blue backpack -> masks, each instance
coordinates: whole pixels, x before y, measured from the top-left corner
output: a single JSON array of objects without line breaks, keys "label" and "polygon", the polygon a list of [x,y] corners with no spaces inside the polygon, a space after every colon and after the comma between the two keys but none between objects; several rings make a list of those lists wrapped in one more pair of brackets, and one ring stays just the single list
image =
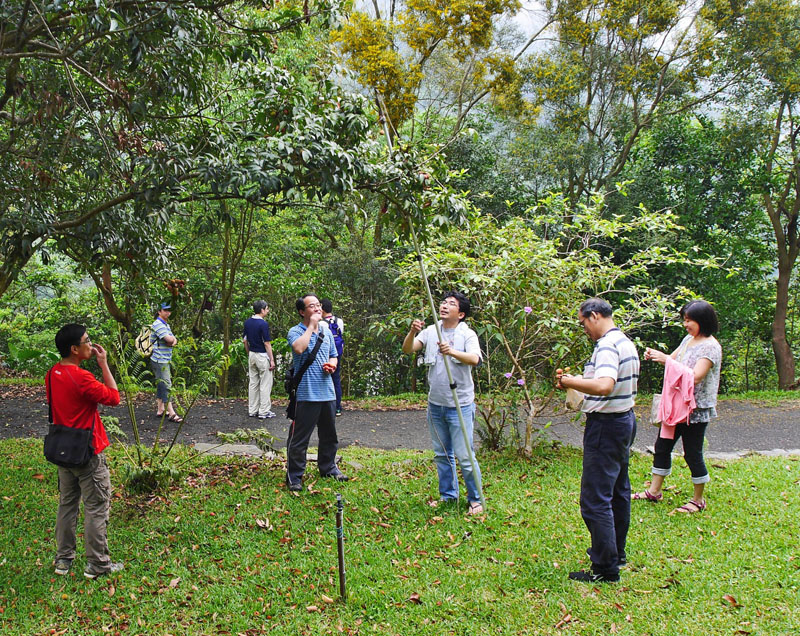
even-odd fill
[{"label": "blue backpack", "polygon": [[339,319],[333,314],[324,320],[326,320],[333,335],[334,341],[338,356],[342,357],[344,341],[341,329],[338,322]]}]

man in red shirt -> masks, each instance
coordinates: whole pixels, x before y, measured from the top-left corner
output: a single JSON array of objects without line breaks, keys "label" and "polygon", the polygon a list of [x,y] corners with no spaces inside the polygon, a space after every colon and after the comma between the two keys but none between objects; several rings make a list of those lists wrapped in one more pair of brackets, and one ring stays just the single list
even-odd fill
[{"label": "man in red shirt", "polygon": [[[107,543],[107,526],[109,515],[111,492],[110,474],[102,451],[110,444],[106,432],[97,410],[97,404],[116,406],[121,402],[116,383],[109,368],[105,349],[97,344],[92,344],[84,326],[76,324],[67,324],[60,329],[54,340],[62,359],[51,368],[46,377],[46,386],[54,423],[81,429],[90,429],[94,426],[91,443],[94,454],[86,465],[76,468],[58,467],[59,492],[60,496],[56,526],[57,552],[54,565],[56,574],[67,575],[76,555],[76,527],[81,497],[84,502],[84,540],[87,563],[83,574],[88,578],[94,579],[104,574],[117,572],[123,568],[123,563],[113,563],[110,558]],[[103,382],[99,382],[90,372],[81,368],[80,364],[94,355],[102,372]]]}]

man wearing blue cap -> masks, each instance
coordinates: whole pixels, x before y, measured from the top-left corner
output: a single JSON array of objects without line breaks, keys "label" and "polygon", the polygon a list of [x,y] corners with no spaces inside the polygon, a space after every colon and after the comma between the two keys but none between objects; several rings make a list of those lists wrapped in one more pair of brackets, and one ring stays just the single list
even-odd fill
[{"label": "man wearing blue cap", "polygon": [[165,410],[169,421],[179,423],[184,420],[176,413],[169,399],[169,393],[172,385],[171,378],[170,364],[173,348],[177,343],[177,339],[173,333],[167,321],[171,313],[171,305],[167,303],[161,303],[157,311],[155,320],[151,326],[152,331],[151,340],[155,343],[150,360],[151,368],[156,379],[157,415],[158,420],[164,416]]}]

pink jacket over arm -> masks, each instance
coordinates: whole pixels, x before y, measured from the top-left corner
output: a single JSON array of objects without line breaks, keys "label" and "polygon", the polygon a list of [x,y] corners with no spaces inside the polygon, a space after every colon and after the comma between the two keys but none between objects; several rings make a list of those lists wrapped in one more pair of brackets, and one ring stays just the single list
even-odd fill
[{"label": "pink jacket over arm", "polygon": [[696,407],[696,402],[694,396],[694,370],[676,361],[670,357],[666,357],[665,370],[662,388],[662,397],[658,413],[661,422],[660,437],[667,439],[674,439],[675,427],[678,423],[684,422],[688,423],[690,414]]}]

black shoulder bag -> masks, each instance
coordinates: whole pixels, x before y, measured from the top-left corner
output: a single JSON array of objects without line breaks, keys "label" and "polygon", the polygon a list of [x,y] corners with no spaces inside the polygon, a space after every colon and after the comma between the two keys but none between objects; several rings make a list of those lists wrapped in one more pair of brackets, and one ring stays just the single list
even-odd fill
[{"label": "black shoulder bag", "polygon": [[95,453],[91,444],[95,423],[94,419],[91,429],[80,429],[54,423],[53,419],[51,394],[52,372],[52,367],[48,373],[47,384],[47,393],[49,409],[49,429],[44,441],[44,456],[50,462],[56,465],[67,468],[79,468],[87,464]]},{"label": "black shoulder bag", "polygon": [[319,331],[317,341],[311,353],[305,362],[301,366],[295,376],[293,364],[290,364],[285,373],[284,387],[289,397],[289,401],[286,412],[286,416],[291,420],[295,419],[296,404],[297,398],[297,389],[304,374],[316,358],[318,352],[324,339],[323,331]]}]

